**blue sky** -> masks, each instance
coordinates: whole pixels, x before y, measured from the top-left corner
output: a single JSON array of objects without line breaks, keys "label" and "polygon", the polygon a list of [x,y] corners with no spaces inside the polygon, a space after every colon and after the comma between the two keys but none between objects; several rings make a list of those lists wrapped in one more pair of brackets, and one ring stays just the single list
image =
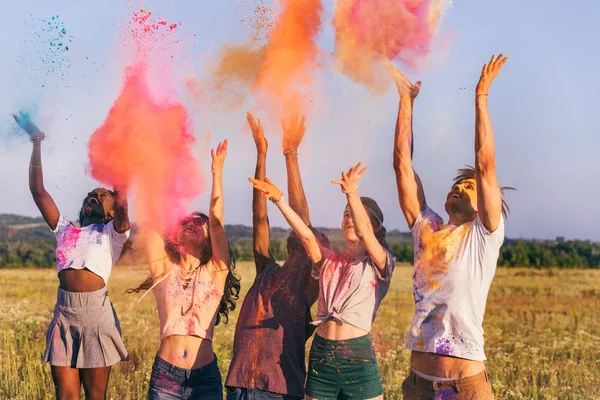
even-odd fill
[{"label": "blue sky", "polygon": [[[600,5],[590,1],[566,8],[565,2],[551,1],[540,2],[456,0],[446,18],[439,42],[434,48],[424,71],[406,73],[411,79],[424,81],[415,106],[415,168],[424,182],[428,203],[445,217],[443,202],[457,168],[473,162],[474,107],[473,92],[481,67],[493,53],[504,52],[510,59],[491,89],[490,106],[496,138],[498,176],[502,184],[519,188],[506,196],[512,211],[506,226],[507,237],[552,238],[559,236],[600,241],[600,162],[597,155],[600,144],[596,107],[600,84],[597,69],[600,60],[596,50],[600,31],[596,21]],[[82,197],[96,185],[86,172],[88,137],[102,122],[119,91],[124,60],[118,57],[118,24],[124,22],[132,9],[123,0],[108,0],[98,3],[71,1],[52,2],[25,0],[8,4],[0,17],[0,44],[5,58],[0,74],[0,128],[0,186],[5,192],[0,198],[0,213],[39,215],[28,191],[27,175],[30,144],[16,133],[10,113],[20,108],[36,109],[41,128],[48,134],[43,154],[46,187],[67,216],[75,219]],[[375,198],[383,208],[387,229],[408,230],[398,205],[392,163],[393,132],[397,109],[397,93],[392,88],[382,95],[374,95],[336,71],[328,54],[333,50],[332,5],[328,3],[320,42],[324,66],[317,79],[318,95],[308,113],[308,130],[300,151],[301,168],[314,226],[339,226],[346,201],[337,187],[328,183],[359,159],[369,168],[360,186],[361,194]],[[246,109],[266,119],[268,110],[259,110],[250,99],[241,109],[221,113],[191,103],[189,108],[198,141],[196,153],[204,171],[209,173],[210,159],[207,148],[226,136],[231,140],[225,176],[226,223],[251,224],[251,188],[245,179],[254,172],[254,146],[245,122]],[[143,7],[169,20],[184,22],[186,52],[173,85],[175,91],[181,90],[183,77],[200,75],[220,45],[227,42],[242,43],[249,32],[238,23],[245,15],[250,1],[205,0],[201,1],[146,1]],[[26,44],[32,37],[31,19],[47,19],[58,14],[73,37],[67,61],[48,72]],[[278,124],[267,123],[270,151],[267,168],[272,180],[284,187],[285,175]],[[189,204],[192,209],[206,210],[209,198],[205,194]],[[272,225],[285,226],[276,209],[269,207]]]}]

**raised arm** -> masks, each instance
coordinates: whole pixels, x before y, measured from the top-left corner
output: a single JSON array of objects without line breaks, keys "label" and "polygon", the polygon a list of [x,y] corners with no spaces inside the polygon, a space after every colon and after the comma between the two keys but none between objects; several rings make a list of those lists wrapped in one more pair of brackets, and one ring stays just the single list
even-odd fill
[{"label": "raised arm", "polygon": [[481,221],[489,232],[495,231],[499,225],[502,209],[502,196],[496,173],[496,167],[494,137],[493,130],[488,108],[488,95],[491,84],[508,58],[502,54],[492,57],[489,63],[484,65],[476,90],[475,100],[476,108],[475,147],[475,162],[478,202],[478,214]]},{"label": "raised arm", "polygon": [[306,129],[305,122],[305,116],[294,115],[287,124],[282,120],[282,125],[284,134],[283,139],[283,152],[285,157],[286,163],[289,203],[290,207],[298,214],[307,226],[311,225],[308,205],[302,183],[298,160],[298,147],[302,140]]},{"label": "raised arm", "polygon": [[33,145],[29,168],[29,187],[35,203],[42,215],[44,219],[52,230],[56,229],[60,215],[60,213],[53,199],[44,187],[43,178],[43,173],[41,159],[41,141],[46,137],[31,120],[28,114],[21,112],[12,116],[21,128],[27,132]]},{"label": "raised arm", "polygon": [[284,200],[283,193],[267,178],[261,181],[249,177],[249,181],[253,184],[255,188],[265,193],[267,198],[277,205],[286,220],[290,226],[295,232],[301,240],[309,258],[314,263],[318,263],[322,258],[322,252],[316,237],[310,228],[306,225],[302,219]]},{"label": "raised arm", "polygon": [[[350,168],[346,173],[342,171],[342,179],[332,181],[332,183],[340,185],[342,192],[346,194],[356,235],[375,264],[382,274],[385,275],[386,269],[387,253],[376,237],[374,229],[369,216],[362,202],[358,193],[358,183],[367,168],[361,168],[361,162]],[[380,222],[376,229],[381,229],[381,222]]]},{"label": "raised arm", "polygon": [[[266,197],[262,191],[253,188],[252,212],[253,210],[253,250],[257,276],[261,273],[266,265],[270,262],[272,258],[269,251],[269,242],[270,238],[268,216],[267,212]],[[254,178],[258,180],[264,180],[266,176],[266,158],[268,146],[264,133],[260,119],[259,118],[257,123],[251,113],[247,113],[247,120],[251,128],[257,151],[257,158]]]},{"label": "raised arm", "polygon": [[413,144],[413,132],[412,128],[413,106],[414,101],[420,90],[421,82],[417,82],[414,86],[404,75],[404,74],[392,66],[388,64],[388,70],[395,82],[400,96],[400,100],[397,120],[395,130],[393,163],[396,177],[399,202],[404,215],[409,227],[412,228],[418,216],[425,204],[425,198],[422,184],[418,175],[414,172],[412,164]]},{"label": "raised arm", "polygon": [[166,271],[166,269],[169,264],[169,260],[164,247],[165,245],[163,237],[155,230],[148,230],[143,233],[143,235],[146,259],[147,260],[152,277],[156,280],[162,277]]},{"label": "raised arm", "polygon": [[128,215],[128,207],[127,194],[128,190],[126,185],[124,185],[114,189],[115,197],[114,210],[113,225],[116,232],[120,233],[124,233],[130,229],[130,223]]},{"label": "raised arm", "polygon": [[217,271],[228,272],[228,268],[230,261],[229,247],[224,227],[223,218],[223,198],[222,177],[223,167],[227,152],[228,140],[219,143],[216,151],[211,149],[212,163],[212,173],[213,177],[211,199],[209,213],[209,234],[211,239],[212,251],[212,259]]}]

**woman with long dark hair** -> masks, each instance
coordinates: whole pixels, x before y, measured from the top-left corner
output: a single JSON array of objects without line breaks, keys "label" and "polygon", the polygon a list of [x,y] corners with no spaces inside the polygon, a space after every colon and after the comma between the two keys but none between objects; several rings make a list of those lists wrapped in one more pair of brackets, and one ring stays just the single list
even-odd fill
[{"label": "woman with long dark hair", "polygon": [[223,221],[223,204],[222,173],[227,151],[227,140],[219,144],[216,150],[211,151],[213,180],[209,216],[196,212],[181,220],[175,230],[162,236],[156,231],[146,232],[146,252],[152,275],[140,286],[127,292],[138,292],[143,289],[153,289],[159,314],[161,343],[153,365],[148,399],[223,399],[222,379],[212,345],[213,329],[222,320],[227,321],[229,311],[234,309],[240,288],[240,279],[234,274],[235,262],[225,232]]},{"label": "woman with long dark hair", "polygon": [[284,200],[283,194],[268,178],[264,180],[250,179],[256,189],[263,191],[278,207],[289,224],[301,240],[308,256],[314,265],[312,276],[319,280],[318,319],[314,324],[318,326],[310,351],[306,388],[306,399],[342,398],[365,399],[383,399],[383,390],[376,360],[369,335],[378,308],[389,288],[394,267],[394,261],[386,241],[386,230],[383,225],[383,213],[375,201],[367,197],[360,197],[358,193],[358,183],[366,169],[360,169],[360,163],[341,174],[343,179],[332,181],[340,186],[348,201],[342,220],[342,232],[348,246],[343,253],[337,254],[321,246],[314,233]]},{"label": "woman with long dark hair", "polygon": [[106,284],[128,238],[130,226],[127,210],[126,188],[113,191],[101,188],[92,191],[84,198],[79,214],[79,226],[75,226],[58,208],[44,186],[41,159],[41,142],[46,137],[25,113],[20,113],[13,116],[19,126],[29,134],[33,147],[29,168],[29,186],[35,203],[57,239],[56,261],[59,284],[54,315],[47,332],[44,360],[50,363],[57,399],[79,399],[82,383],[87,399],[104,399],[112,365],[129,358],[122,339],[119,321],[109,299]]}]

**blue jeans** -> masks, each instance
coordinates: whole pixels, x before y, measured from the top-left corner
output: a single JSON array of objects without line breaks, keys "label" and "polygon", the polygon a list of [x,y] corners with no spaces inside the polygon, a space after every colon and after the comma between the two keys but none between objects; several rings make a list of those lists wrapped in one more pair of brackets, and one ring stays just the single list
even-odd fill
[{"label": "blue jeans", "polygon": [[291,400],[300,400],[303,398],[271,392],[252,389],[232,387],[226,387],[227,395],[226,400],[270,400],[274,399]]},{"label": "blue jeans", "polygon": [[182,400],[191,399],[222,400],[223,396],[222,378],[218,367],[216,355],[210,363],[200,368],[194,369],[186,369],[177,367],[164,360],[157,355],[153,364],[148,395],[148,400]]}]

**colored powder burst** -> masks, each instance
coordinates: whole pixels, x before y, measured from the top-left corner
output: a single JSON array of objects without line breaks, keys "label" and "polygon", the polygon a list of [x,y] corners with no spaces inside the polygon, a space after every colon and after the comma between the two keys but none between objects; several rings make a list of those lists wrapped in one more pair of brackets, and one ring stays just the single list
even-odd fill
[{"label": "colored powder burst", "polygon": [[389,79],[382,74],[381,63],[391,60],[398,60],[413,68],[417,66],[418,61],[429,54],[433,38],[437,32],[444,13],[451,4],[451,0],[338,0],[333,22],[336,32],[336,47],[334,56],[339,69],[355,81],[376,89],[386,87]]},{"label": "colored powder burst", "polygon": [[263,94],[268,106],[274,110],[276,114],[286,118],[293,114],[302,112],[308,100],[307,89],[311,83],[312,73],[317,66],[315,62],[318,55],[318,48],[316,42],[316,36],[319,32],[321,27],[321,15],[323,8],[320,0],[287,0],[283,9],[274,26],[266,46],[265,60],[262,66],[255,89],[258,93]]},{"label": "colored powder burst", "polygon": [[240,25],[245,26],[249,26],[250,30],[249,37],[253,40],[263,43],[267,42],[274,24],[273,11],[272,7],[266,4],[264,0],[260,0],[256,1],[252,1],[250,5],[251,9],[251,15],[247,18],[240,19]]},{"label": "colored powder burst", "polygon": [[308,89],[311,83],[312,74],[318,66],[316,62],[318,50],[315,40],[321,26],[322,5],[320,0],[281,0],[282,10],[274,22],[265,16],[268,12],[270,19],[271,9],[262,2],[256,6],[255,11],[259,16],[255,26],[270,30],[260,38],[268,38],[268,42],[263,45],[260,40],[255,40],[243,45],[235,46],[227,44],[219,52],[216,65],[208,82],[201,84],[191,78],[188,82],[188,89],[196,100],[203,100],[211,105],[220,104],[230,108],[240,107],[249,93],[255,95],[264,107],[271,109],[275,115],[285,118],[295,113],[302,112],[308,101]]},{"label": "colored powder burst", "polygon": [[204,102],[216,109],[228,110],[240,107],[250,93],[250,88],[255,85],[265,58],[265,47],[256,48],[251,42],[250,44],[237,46],[227,44],[222,47],[217,57],[218,63],[207,82],[201,82],[194,78],[189,78],[186,82],[186,87],[196,102]]},{"label": "colored powder burst", "polygon": [[200,194],[204,180],[192,151],[194,140],[185,107],[164,93],[157,95],[151,93],[148,74],[152,64],[160,63],[160,68],[165,67],[164,63],[173,63],[173,57],[164,57],[163,49],[171,42],[176,25],[160,20],[156,23],[151,17],[151,13],[142,10],[134,14],[126,32],[129,36],[124,48],[131,52],[132,64],[126,68],[121,93],[114,103],[102,125],[92,135],[89,146],[90,171],[93,177],[103,183],[114,187],[127,182],[135,196],[133,207],[140,226],[158,229],[170,229],[187,211],[185,207],[188,201]]},{"label": "colored powder burst", "polygon": [[73,38],[69,33],[64,23],[57,14],[45,20],[32,15],[25,23],[25,37],[20,43],[15,58],[15,67],[10,73],[10,84],[2,89],[11,94],[15,104],[15,111],[19,109],[28,111],[38,118],[37,108],[44,103],[44,113],[54,116],[61,114],[67,107],[65,97],[65,90],[69,88],[69,70],[71,66],[70,53],[73,48]]}]

